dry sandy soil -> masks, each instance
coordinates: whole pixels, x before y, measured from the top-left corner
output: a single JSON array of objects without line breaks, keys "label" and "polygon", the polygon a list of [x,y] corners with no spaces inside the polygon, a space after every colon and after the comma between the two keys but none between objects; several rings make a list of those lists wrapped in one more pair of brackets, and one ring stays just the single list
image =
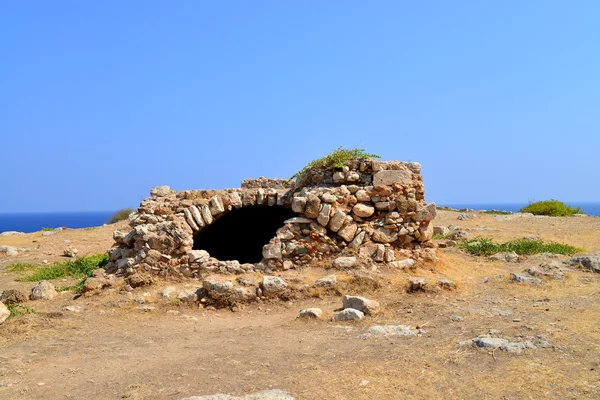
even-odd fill
[{"label": "dry sandy soil", "polygon": [[[467,255],[456,248],[439,249],[440,261],[409,272],[385,271],[384,287],[373,291],[348,284],[350,277],[343,271],[313,269],[282,274],[285,280],[311,283],[314,279],[336,272],[343,292],[363,295],[381,302],[383,313],[355,322],[308,321],[296,319],[300,308],[321,307],[330,318],[342,302],[339,293],[285,302],[265,302],[246,305],[236,310],[209,310],[188,305],[176,305],[163,302],[157,294],[167,283],[127,293],[116,292],[74,299],[72,293],[65,293],[51,301],[26,302],[38,313],[8,319],[0,328],[0,399],[179,399],[195,395],[228,393],[240,395],[273,388],[285,389],[297,399],[558,399],[600,398],[600,275],[577,269],[567,270],[565,280],[546,281],[542,286],[510,283],[509,275],[542,262],[534,256],[514,264]],[[435,225],[455,224],[469,230],[471,237],[484,236],[502,241],[533,235],[574,245],[592,253],[600,251],[600,218],[588,217],[552,218],[537,217],[503,218],[482,214],[468,221],[457,221],[458,212],[440,211]],[[59,260],[66,245],[77,247],[82,255],[105,251],[112,243],[111,233],[115,225],[88,230],[66,230],[44,238],[40,233],[0,238],[0,244],[35,249],[14,257],[0,256],[0,289],[17,288],[29,292],[34,283],[14,281],[20,275],[2,270],[10,263]],[[552,347],[525,350],[522,354],[511,354],[498,350],[482,350],[456,344],[492,330],[501,330],[500,337],[545,335]],[[399,324],[422,327],[426,332],[422,336],[361,339],[357,337],[372,325]],[[442,277],[457,282],[457,290],[407,293],[407,279],[419,275],[433,284]],[[145,295],[153,311],[141,311],[134,300]],[[82,305],[85,310],[77,313],[62,310],[67,305]],[[168,283],[177,287],[198,287],[198,282]],[[463,316],[463,322],[451,322],[451,316]]]}]

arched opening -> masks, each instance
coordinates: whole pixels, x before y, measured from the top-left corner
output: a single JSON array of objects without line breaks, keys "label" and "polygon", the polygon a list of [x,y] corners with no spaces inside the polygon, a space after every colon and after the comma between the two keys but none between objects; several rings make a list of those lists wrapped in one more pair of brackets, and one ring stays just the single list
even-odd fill
[{"label": "arched opening", "polygon": [[297,215],[292,210],[277,206],[265,206],[246,207],[233,210],[200,231],[195,235],[193,249],[206,250],[211,256],[220,260],[237,260],[241,263],[256,263],[262,260],[262,248],[276,235],[276,231],[284,225],[284,221]]}]

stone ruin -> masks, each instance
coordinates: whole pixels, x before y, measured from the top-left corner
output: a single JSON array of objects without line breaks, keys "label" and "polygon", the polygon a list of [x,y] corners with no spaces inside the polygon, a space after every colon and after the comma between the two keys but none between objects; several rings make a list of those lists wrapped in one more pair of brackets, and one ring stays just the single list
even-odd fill
[{"label": "stone ruin", "polygon": [[110,261],[106,268],[107,272],[128,278],[138,275],[183,278],[202,278],[212,274],[268,273],[312,265],[343,268],[353,268],[357,262],[371,267],[381,265],[400,266],[413,259],[435,260],[435,252],[431,241],[436,208],[434,203],[426,204],[420,165],[415,162],[383,161],[365,159],[351,161],[342,169],[313,169],[306,172],[296,181],[263,178],[243,180],[241,188],[218,190],[188,190],[177,192],[164,185],[151,189],[151,197],[144,199],[137,211],[130,216],[131,232],[114,232],[115,245],[109,252]]}]

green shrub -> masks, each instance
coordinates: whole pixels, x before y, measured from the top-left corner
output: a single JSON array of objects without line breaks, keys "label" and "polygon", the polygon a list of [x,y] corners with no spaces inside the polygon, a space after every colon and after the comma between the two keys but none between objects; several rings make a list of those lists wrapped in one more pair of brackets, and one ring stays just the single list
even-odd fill
[{"label": "green shrub", "polygon": [[6,266],[5,269],[6,272],[23,272],[32,269],[36,268],[36,265],[31,263],[14,263],[16,264],[11,264]]},{"label": "green shrub", "polygon": [[31,274],[17,279],[17,281],[28,281],[33,282],[43,280],[49,280],[66,277],[86,278],[92,275],[93,271],[99,268],[103,268],[108,262],[108,255],[103,253],[87,257],[84,257],[73,260],[58,263],[38,269]]},{"label": "green shrub", "polygon": [[567,255],[571,255],[582,250],[570,245],[553,242],[545,242],[541,240],[531,240],[519,239],[503,243],[495,243],[492,239],[486,238],[477,238],[457,244],[458,246],[467,252],[473,254],[486,256],[502,252],[514,252],[520,255],[527,255],[543,253],[550,253]]},{"label": "green shrub", "polygon": [[525,207],[521,208],[519,212],[527,213],[531,213],[535,215],[541,215],[558,217],[559,216],[569,216],[582,213],[580,206],[576,209],[563,203],[563,202],[557,200],[551,199],[551,200],[535,202],[531,203]]},{"label": "green shrub", "polygon": [[54,231],[56,229],[54,228],[44,227],[40,230],[44,232],[50,231]]},{"label": "green shrub", "polygon": [[290,179],[294,179],[299,177],[310,170],[314,169],[327,168],[342,169],[349,161],[357,159],[376,159],[381,158],[377,154],[366,153],[364,149],[346,149],[340,146],[335,150],[323,157],[310,162],[301,170],[295,173]]},{"label": "green shrub", "polygon": [[118,211],[114,214],[113,214],[108,222],[110,224],[118,222],[123,220],[127,220],[128,219],[130,214],[135,211],[134,209],[130,208],[126,208]]}]

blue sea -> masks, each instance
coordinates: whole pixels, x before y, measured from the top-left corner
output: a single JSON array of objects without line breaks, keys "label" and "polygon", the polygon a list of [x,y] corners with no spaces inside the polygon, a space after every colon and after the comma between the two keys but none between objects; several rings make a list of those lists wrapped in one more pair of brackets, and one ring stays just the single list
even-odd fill
[{"label": "blue sea", "polygon": [[[477,210],[495,210],[517,212],[529,203],[498,203],[476,204],[469,203],[451,204],[439,204],[435,203],[439,206],[445,206],[457,209],[464,209],[462,208]],[[566,204],[575,208],[580,207],[585,214],[593,216],[600,216],[600,202],[566,202]]]},{"label": "blue sea", "polygon": [[42,213],[0,213],[0,232],[11,231],[25,232],[26,233],[39,231],[43,228],[56,228],[60,227],[73,228],[83,228],[87,227],[100,226],[108,222],[115,211],[101,211],[97,212],[64,212]]}]

